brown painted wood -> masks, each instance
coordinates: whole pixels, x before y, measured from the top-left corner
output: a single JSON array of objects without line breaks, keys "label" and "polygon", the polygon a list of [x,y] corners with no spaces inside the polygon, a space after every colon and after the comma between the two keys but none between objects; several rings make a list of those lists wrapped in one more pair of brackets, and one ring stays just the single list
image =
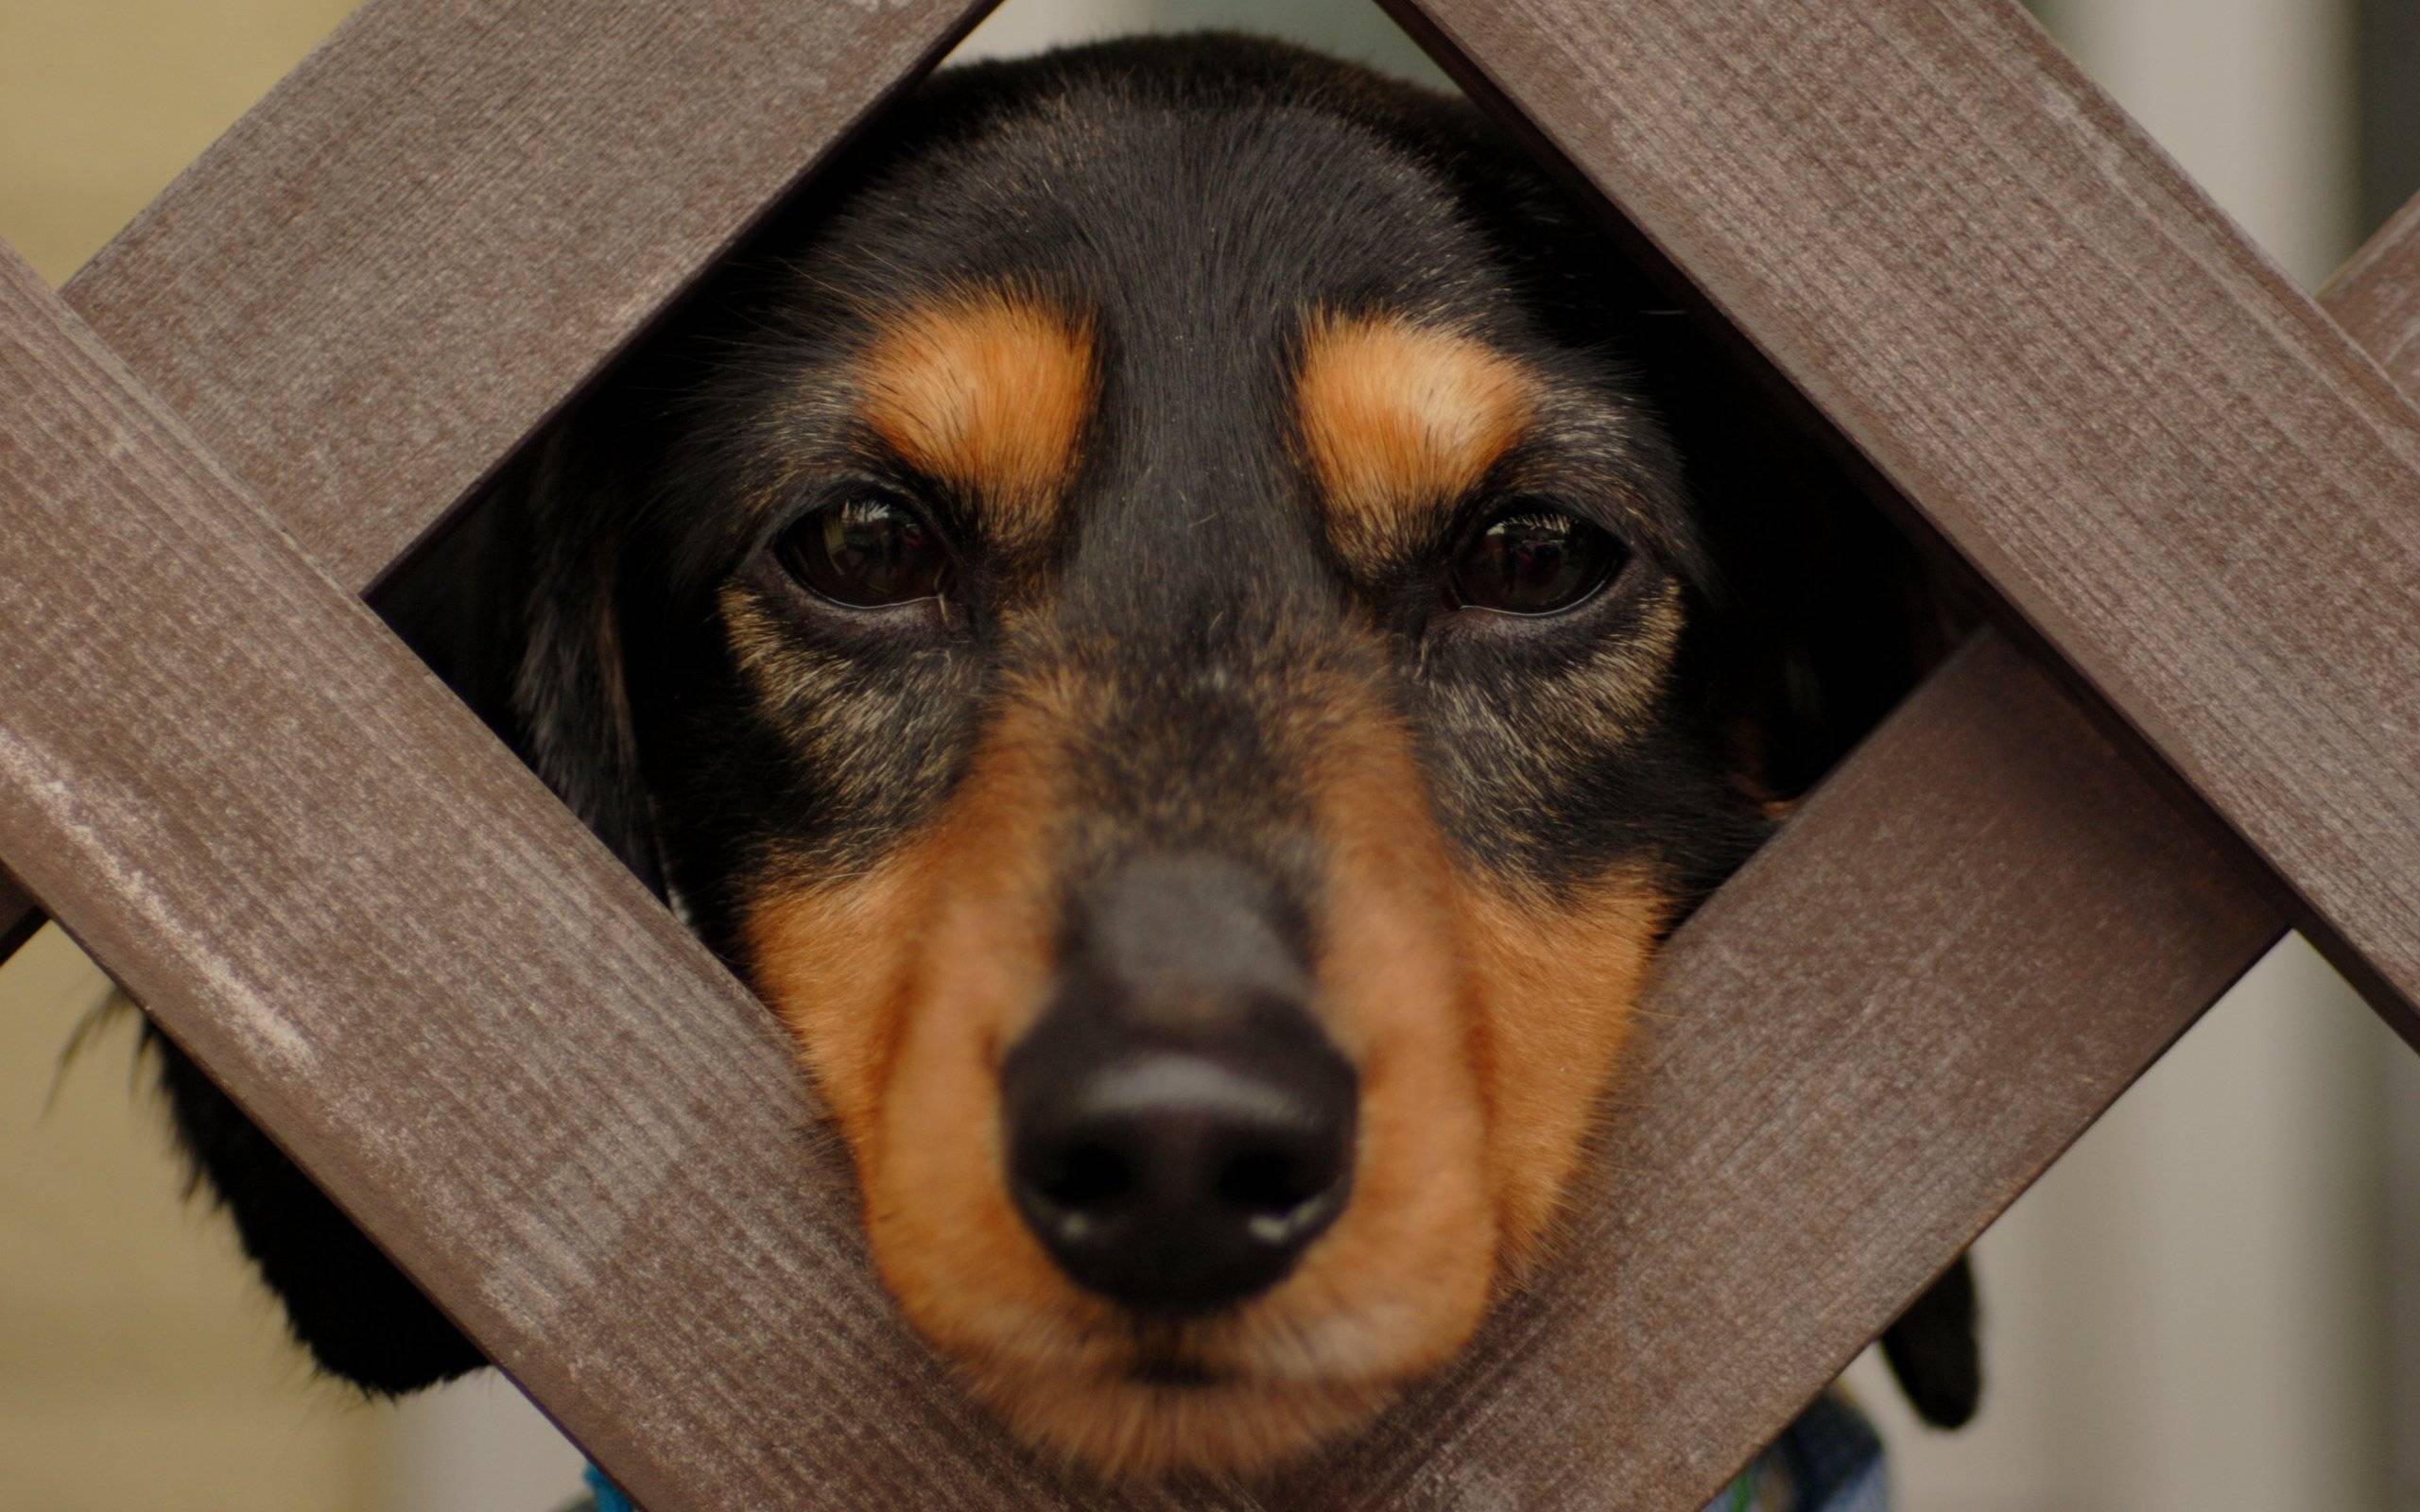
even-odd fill
[{"label": "brown painted wood", "polygon": [[0,848],[22,881],[372,1235],[653,1512],[736,1508],[1070,1506],[1083,1504],[1007,1443],[900,1328],[862,1258],[849,1179],[771,1019],[341,586],[325,576],[18,259],[0,253],[0,507],[11,545],[0,561],[0,642],[20,649],[0,715]]},{"label": "brown painted wood", "polygon": [[2420,977],[2420,414],[2008,0],[1784,7],[1752,0],[1408,0],[1702,291],[2285,882],[2315,940],[2408,1032]]},{"label": "brown painted wood", "polygon": [[359,10],[68,284],[66,301],[256,493],[321,567],[345,585],[364,590],[752,220],[990,9],[978,0],[562,0],[468,8],[453,0],[377,0]]},{"label": "brown painted wood", "polygon": [[[985,0],[903,0],[882,5],[791,0],[565,0],[469,8],[450,0],[372,0],[221,139],[66,286],[67,301],[252,490],[323,568],[356,592],[370,586],[749,223],[990,8]],[[0,942],[29,930],[21,908],[0,899]]]}]

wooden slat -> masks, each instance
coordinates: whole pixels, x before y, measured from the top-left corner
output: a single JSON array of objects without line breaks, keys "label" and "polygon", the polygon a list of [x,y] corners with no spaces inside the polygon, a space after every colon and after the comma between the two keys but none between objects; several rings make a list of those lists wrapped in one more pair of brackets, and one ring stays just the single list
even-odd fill
[{"label": "wooden slat", "polygon": [[68,284],[66,301],[257,494],[311,556],[342,584],[365,589],[759,214],[989,9],[977,0],[541,0],[501,7],[449,0],[378,0],[362,8]]},{"label": "wooden slat", "polygon": [[862,1259],[845,1162],[810,1130],[814,1111],[776,1025],[347,591],[314,569],[292,542],[12,254],[0,253],[0,505],[11,543],[0,561],[0,640],[18,649],[0,719],[0,849],[23,883],[464,1327],[654,1512],[735,1508],[1076,1506],[956,1392],[899,1327]]},{"label": "wooden slat", "polygon": [[[911,77],[989,8],[983,0],[902,0],[879,6],[798,0],[535,0],[506,7],[441,0],[372,0],[69,283],[66,299],[341,584],[364,591],[773,199],[831,152],[902,78]],[[0,944],[31,929],[21,907],[0,898]]]},{"label": "wooden slat", "polygon": [[1446,44],[1522,112],[1841,432],[2290,886],[2315,941],[2410,1036],[2420,958],[2420,414],[2008,0],[1886,0],[1826,6],[1724,0],[1402,0],[1420,7]]}]

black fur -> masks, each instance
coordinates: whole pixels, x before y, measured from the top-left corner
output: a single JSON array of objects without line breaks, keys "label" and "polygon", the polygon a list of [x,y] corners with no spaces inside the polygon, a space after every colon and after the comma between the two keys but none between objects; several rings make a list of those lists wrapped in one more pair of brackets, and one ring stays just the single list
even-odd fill
[{"label": "black fur", "polygon": [[[1924,654],[1926,601],[1905,550],[1747,394],[1580,208],[1468,106],[1288,47],[1218,37],[1116,43],[939,75],[769,226],[567,421],[507,470],[485,507],[386,600],[396,626],[634,870],[680,898],[709,944],[731,954],[741,885],[775,871],[830,875],[874,857],[933,812],[961,767],[986,701],[1046,661],[1119,691],[1082,764],[1091,866],[1106,866],[1131,834],[1214,833],[1315,929],[1317,883],[1294,845],[1300,799],[1276,711],[1324,677],[1361,679],[1419,734],[1447,833],[1468,856],[1525,884],[1553,890],[1643,858],[1690,901],[1716,885],[1768,833],[1765,801],[1800,792],[1907,686]],[[1634,556],[1619,593],[1522,639],[1428,636],[1442,558],[1470,510],[1445,507],[1373,561],[1342,560],[1321,534],[1286,412],[1303,311],[1389,311],[1469,331],[1547,376],[1546,417],[1491,486],[1546,497],[1621,537]],[[904,299],[1001,281],[1090,312],[1113,381],[1094,420],[1073,522],[1029,551],[985,540],[979,513],[881,453],[835,394],[870,324]],[[162,1047],[179,1128],[320,1365],[373,1389],[405,1390],[471,1367],[477,1354],[172,1047]],[[814,615],[767,549],[781,529],[855,479],[915,492],[963,549],[963,619],[944,634],[883,634]],[[1972,1411],[1972,1310],[1962,1269],[1943,1299],[1919,1306],[1891,1358],[1928,1414]],[[1684,607],[1676,666],[1648,717],[1616,720],[1599,708],[1631,663],[1644,605],[1666,593]],[[782,669],[809,696],[776,708],[736,662],[725,600],[730,594],[783,625]],[[1055,584],[1054,632],[1009,641],[1006,610]],[[1370,625],[1388,656],[1333,645],[1324,626]]]}]

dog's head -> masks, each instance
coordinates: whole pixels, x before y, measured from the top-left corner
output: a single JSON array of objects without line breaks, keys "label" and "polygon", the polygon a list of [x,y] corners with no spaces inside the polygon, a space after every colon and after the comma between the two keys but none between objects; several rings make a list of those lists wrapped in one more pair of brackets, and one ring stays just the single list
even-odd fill
[{"label": "dog's head", "polygon": [[1110,46],[939,78],[504,481],[498,506],[530,569],[509,720],[544,776],[688,916],[789,1024],[856,1161],[873,1254],[910,1319],[1026,1434],[1112,1470],[1258,1467],[1357,1421],[1465,1342],[1494,1295],[1548,1239],[1658,939],[1767,831],[1774,748],[1805,748],[1776,712],[1809,686],[1741,627],[1758,623],[1715,494],[1748,443],[1654,357],[1668,343],[1603,236],[1466,108],[1290,50],[1202,40]]}]

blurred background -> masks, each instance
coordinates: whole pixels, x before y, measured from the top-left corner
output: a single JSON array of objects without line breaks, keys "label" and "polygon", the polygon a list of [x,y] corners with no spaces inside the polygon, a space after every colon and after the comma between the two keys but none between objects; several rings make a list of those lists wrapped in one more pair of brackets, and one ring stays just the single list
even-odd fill
[{"label": "blurred background", "polygon": [[[1953,1436],[1915,1427],[1871,1358],[1849,1378],[1892,1441],[1898,1504],[1911,1512],[2420,1510],[2420,1061],[2401,1047],[2302,942],[2289,939],[2188,1036],[1979,1245],[1990,1383],[1979,1424]],[[512,1388],[492,1376],[400,1405],[372,1403],[313,1376],[218,1219],[188,1198],[128,1022],[94,1019],[108,984],[53,927],[0,973],[0,1507],[14,1512],[547,1512],[577,1491],[579,1456]],[[2298,281],[2312,288],[2420,182],[2420,0],[2045,0],[2035,10],[2072,52]],[[0,0],[0,237],[61,282],[344,15],[337,0]],[[1443,78],[1368,0],[1010,0],[961,50],[997,56],[1118,31],[1223,25],[1274,31],[1434,81]]]}]

